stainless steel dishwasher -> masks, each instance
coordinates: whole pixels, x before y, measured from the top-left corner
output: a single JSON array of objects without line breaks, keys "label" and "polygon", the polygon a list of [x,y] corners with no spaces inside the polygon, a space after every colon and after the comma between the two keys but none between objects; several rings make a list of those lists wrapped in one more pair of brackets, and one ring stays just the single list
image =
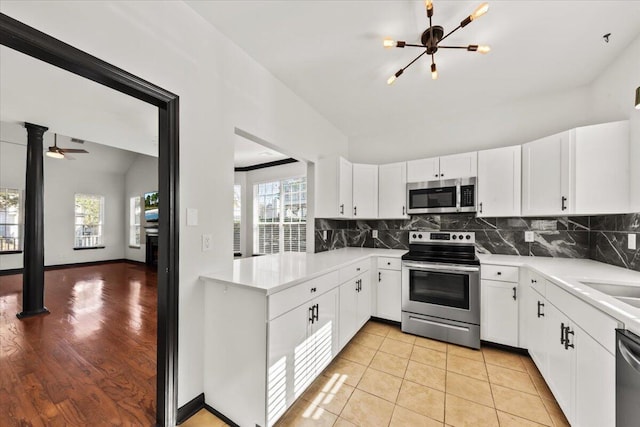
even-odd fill
[{"label": "stainless steel dishwasher", "polygon": [[640,337],[626,330],[617,329],[616,352],[616,427],[638,427],[640,420]]}]

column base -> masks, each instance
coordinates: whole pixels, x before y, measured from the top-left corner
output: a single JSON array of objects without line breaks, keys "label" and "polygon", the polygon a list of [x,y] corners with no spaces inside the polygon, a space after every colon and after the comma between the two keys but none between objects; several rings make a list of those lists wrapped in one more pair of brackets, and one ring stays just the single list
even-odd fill
[{"label": "column base", "polygon": [[38,310],[30,311],[25,312],[25,311],[21,312],[16,315],[18,319],[20,319],[42,315],[50,314],[50,311],[45,307],[43,308]]}]

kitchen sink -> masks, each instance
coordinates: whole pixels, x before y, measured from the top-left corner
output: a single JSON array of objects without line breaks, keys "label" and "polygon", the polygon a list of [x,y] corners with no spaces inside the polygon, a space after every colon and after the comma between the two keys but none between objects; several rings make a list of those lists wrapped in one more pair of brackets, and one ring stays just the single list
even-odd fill
[{"label": "kitchen sink", "polygon": [[585,282],[582,283],[596,290],[613,297],[623,302],[638,308],[640,308],[640,284],[617,284],[594,282]]}]

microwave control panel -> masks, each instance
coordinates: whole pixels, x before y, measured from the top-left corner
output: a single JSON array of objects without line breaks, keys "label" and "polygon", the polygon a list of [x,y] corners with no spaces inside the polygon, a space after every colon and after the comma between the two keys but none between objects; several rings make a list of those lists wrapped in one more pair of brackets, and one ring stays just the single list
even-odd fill
[{"label": "microwave control panel", "polygon": [[475,206],[474,185],[461,185],[460,188],[461,198],[460,203],[460,207],[471,207]]}]

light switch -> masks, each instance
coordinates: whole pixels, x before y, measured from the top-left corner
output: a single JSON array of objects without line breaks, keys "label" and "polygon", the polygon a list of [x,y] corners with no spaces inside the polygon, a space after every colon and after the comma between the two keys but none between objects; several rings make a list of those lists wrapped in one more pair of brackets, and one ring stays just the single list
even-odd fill
[{"label": "light switch", "polygon": [[372,230],[372,237],[375,239],[379,238],[378,237],[378,230]]},{"label": "light switch", "polygon": [[629,233],[628,236],[628,249],[631,250],[636,250],[636,234],[632,233]]},{"label": "light switch", "polygon": [[534,232],[532,231],[526,231],[525,230],[524,235],[525,242],[534,242]]},{"label": "light switch", "polygon": [[322,236],[323,240],[325,240],[326,242],[327,238],[327,234],[328,234],[327,230],[323,230],[322,232]]},{"label": "light switch", "polygon": [[186,211],[186,218],[187,226],[197,226],[198,224],[198,210],[194,208],[187,208]]},{"label": "light switch", "polygon": [[212,235],[210,234],[203,234],[202,237],[202,250],[203,252],[210,251],[212,243]]}]

